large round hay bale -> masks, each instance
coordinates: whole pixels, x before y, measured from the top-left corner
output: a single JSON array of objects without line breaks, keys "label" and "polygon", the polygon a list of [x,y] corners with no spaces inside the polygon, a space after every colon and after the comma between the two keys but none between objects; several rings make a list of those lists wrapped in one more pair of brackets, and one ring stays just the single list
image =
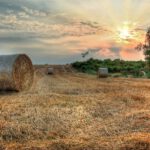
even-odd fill
[{"label": "large round hay bale", "polygon": [[27,55],[23,54],[18,54],[16,55],[1,55],[0,58],[0,90],[11,90],[20,91],[29,89],[33,82],[34,71],[32,63],[30,59]]}]

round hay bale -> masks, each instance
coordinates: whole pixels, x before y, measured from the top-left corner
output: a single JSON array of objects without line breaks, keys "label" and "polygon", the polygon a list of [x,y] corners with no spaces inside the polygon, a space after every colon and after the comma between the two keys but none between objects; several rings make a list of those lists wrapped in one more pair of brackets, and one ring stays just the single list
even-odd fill
[{"label": "round hay bale", "polygon": [[48,75],[50,75],[54,74],[54,69],[50,67],[48,69]]},{"label": "round hay bale", "polygon": [[108,72],[108,68],[99,68],[98,73],[98,77],[100,78],[104,78],[108,77],[109,73]]},{"label": "round hay bale", "polygon": [[144,71],[140,71],[140,75],[143,77],[146,77],[146,72]]},{"label": "round hay bale", "polygon": [[32,63],[30,59],[27,55],[23,54],[19,54],[15,55],[1,55],[0,58],[0,90],[8,90],[21,91],[29,89],[33,82],[34,72],[34,71]]}]

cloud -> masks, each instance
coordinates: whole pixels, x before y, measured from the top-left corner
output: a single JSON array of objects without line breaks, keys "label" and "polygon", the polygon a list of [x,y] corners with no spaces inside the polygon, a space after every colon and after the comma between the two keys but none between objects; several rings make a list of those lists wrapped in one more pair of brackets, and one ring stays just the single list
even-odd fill
[{"label": "cloud", "polygon": [[100,32],[112,33],[112,31],[108,29],[104,26],[101,25],[97,22],[85,21],[81,21],[80,23],[85,26],[89,26],[91,28],[97,29],[97,32],[102,31]]},{"label": "cloud", "polygon": [[95,53],[99,51],[100,51],[101,48],[87,48],[87,49],[83,51],[88,52]]},{"label": "cloud", "polygon": [[118,57],[116,53],[110,49],[108,48],[103,48],[105,49],[101,49],[98,54],[100,58],[106,59],[109,58],[114,59]]},{"label": "cloud", "polygon": [[23,11],[24,9],[24,14],[26,14],[38,17],[44,17],[48,16],[48,12],[45,12],[37,10],[31,9],[26,7],[22,7]]},{"label": "cloud", "polygon": [[[21,0],[0,0],[0,43],[1,49],[3,49],[7,52],[17,53],[20,52],[27,53],[33,57],[36,61],[41,58],[40,62],[48,61],[50,57],[50,59],[54,61],[53,57],[60,58],[56,60],[59,62],[66,62],[62,60],[64,59],[70,62],[73,57],[77,60],[81,58],[81,53],[84,52],[89,51],[91,56],[102,59],[107,58],[114,58],[118,57],[125,58],[133,58],[134,54],[129,51],[139,40],[143,39],[146,27],[149,23],[149,0],[138,1],[138,0],[131,1],[127,1],[122,3],[118,0],[107,1],[97,0],[82,1],[80,0]],[[128,17],[129,21],[138,22],[133,31],[137,31],[136,32],[137,41],[131,40],[126,45],[123,42],[117,43],[116,37],[117,33],[117,27],[121,25],[124,20]],[[124,12],[124,8],[128,8],[128,12]],[[133,13],[133,6],[136,6]],[[142,55],[138,55],[138,56],[142,58]]]},{"label": "cloud", "polygon": [[120,47],[110,47],[106,48],[100,47],[96,47],[98,48],[88,48],[82,51],[82,57],[87,59],[93,57],[93,58],[102,59],[106,59],[108,58],[115,59],[120,57],[119,53],[120,49]]},{"label": "cloud", "polygon": [[[25,12],[18,12],[20,13],[13,14],[13,13],[5,15],[0,15],[1,22],[0,23],[0,29],[1,31],[10,32],[22,32],[31,33],[36,36],[39,35],[43,38],[43,37],[52,38],[61,38],[67,36],[74,36],[79,37],[81,36],[94,35],[98,33],[100,29],[94,28],[90,26],[88,26],[77,21],[73,21],[72,23],[68,24],[60,24],[55,23],[55,24],[47,22],[47,21],[36,20],[31,17],[30,15]],[[34,16],[43,16],[43,18],[51,17],[51,15],[47,16],[45,16],[49,14],[40,13],[36,11],[30,10],[29,9],[30,14],[34,14]],[[53,20],[55,20],[54,17]],[[26,11],[28,11],[27,9]],[[103,30],[102,28],[101,30]]]},{"label": "cloud", "polygon": [[144,58],[143,51],[138,51],[134,49],[121,49],[119,53],[120,53],[120,58],[124,60],[130,60],[134,61],[139,60],[144,60]]},{"label": "cloud", "polygon": [[83,25],[88,26],[92,28],[99,28],[99,26],[97,22],[85,22],[81,21],[80,23]]}]

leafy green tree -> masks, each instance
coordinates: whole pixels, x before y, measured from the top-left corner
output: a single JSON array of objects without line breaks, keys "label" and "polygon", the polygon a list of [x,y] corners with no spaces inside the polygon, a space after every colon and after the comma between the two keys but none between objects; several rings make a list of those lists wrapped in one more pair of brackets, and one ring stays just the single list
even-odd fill
[{"label": "leafy green tree", "polygon": [[144,50],[145,59],[147,63],[147,67],[149,71],[150,69],[150,26],[147,31],[145,39],[145,43],[144,44],[140,43],[137,47],[138,50]]}]

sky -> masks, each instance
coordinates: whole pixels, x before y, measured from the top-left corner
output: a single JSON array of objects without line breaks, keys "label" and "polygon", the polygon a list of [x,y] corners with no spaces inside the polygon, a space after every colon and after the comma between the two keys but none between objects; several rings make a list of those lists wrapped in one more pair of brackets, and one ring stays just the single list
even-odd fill
[{"label": "sky", "polygon": [[[111,59],[138,60],[144,59],[143,52],[135,50],[136,45],[140,42],[144,42],[145,33],[150,23],[149,15],[150,13],[150,0],[0,0],[0,54],[3,55],[8,54],[25,53],[30,56],[34,64],[62,64],[85,60],[91,57],[99,59],[105,59],[109,58]],[[88,52],[88,54],[83,58],[81,54]]]}]

